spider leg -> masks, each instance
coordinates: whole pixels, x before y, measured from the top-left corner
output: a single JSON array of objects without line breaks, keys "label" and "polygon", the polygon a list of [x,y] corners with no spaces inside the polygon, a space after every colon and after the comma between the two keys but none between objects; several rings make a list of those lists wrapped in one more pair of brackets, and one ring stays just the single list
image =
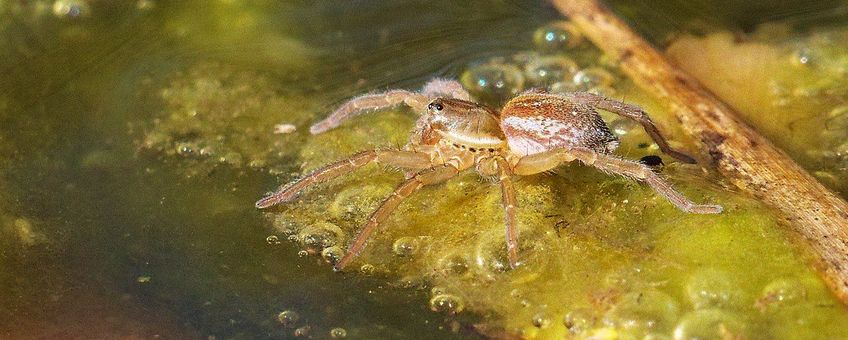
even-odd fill
[{"label": "spider leg", "polygon": [[704,205],[696,204],[687,198],[681,193],[672,187],[671,184],[652,171],[648,166],[637,162],[621,159],[610,155],[600,154],[588,149],[574,149],[569,151],[579,160],[587,165],[591,165],[604,171],[621,175],[645,182],[679,209],[689,213],[704,214],[717,214],[722,212],[723,208],[718,205]]},{"label": "spider leg", "polygon": [[502,196],[502,202],[504,210],[504,217],[508,257],[511,268],[515,269],[518,264],[518,233],[516,223],[516,219],[515,210],[517,206],[517,201],[515,197],[515,191],[512,179],[512,172],[509,166],[505,160],[499,158],[498,163],[498,170]]},{"label": "spider leg", "polygon": [[424,186],[439,183],[457,175],[460,171],[455,167],[447,164],[421,171],[409,179],[400,184],[391,195],[385,198],[378,208],[371,214],[363,228],[356,237],[353,242],[349,247],[346,253],[335,266],[335,270],[340,271],[352,261],[364,248],[369,238],[381,223],[383,223],[400,204],[405,199]]},{"label": "spider leg", "polygon": [[280,203],[284,203],[292,200],[303,190],[313,185],[330,180],[359,168],[371,162],[377,162],[408,169],[424,169],[432,166],[430,156],[425,153],[411,151],[375,149],[361,152],[343,160],[335,162],[315,170],[303,177],[288,184],[282,186],[274,193],[256,202],[255,206],[260,209],[267,208]]},{"label": "spider leg", "polygon": [[471,96],[462,86],[458,81],[438,78],[434,78],[425,84],[421,93],[428,98],[443,97],[449,97],[468,101],[472,100]]},{"label": "spider leg", "polygon": [[672,187],[668,182],[655,173],[646,165],[636,162],[622,159],[583,148],[557,149],[523,157],[516,164],[513,169],[516,174],[523,175],[528,175],[543,172],[551,169],[564,162],[569,162],[576,159],[585,164],[593,166],[605,172],[618,174],[638,180],[643,181],[681,210],[691,213],[706,214],[716,214],[722,212],[722,207],[718,205],[700,205],[694,203]]},{"label": "spider leg", "polygon": [[423,111],[428,103],[429,99],[424,95],[409,91],[403,90],[391,90],[383,93],[369,94],[354,98],[343,104],[328,117],[310,127],[310,133],[315,134],[319,134],[325,132],[338,126],[344,121],[364,113],[392,107],[402,104],[412,107],[415,111]]},{"label": "spider leg", "polygon": [[570,93],[568,97],[578,102],[623,116],[634,120],[641,124],[646,132],[657,144],[663,152],[685,163],[695,164],[696,160],[690,156],[685,154],[670,147],[666,140],[661,134],[653,122],[641,107],[590,93],[584,92]]}]

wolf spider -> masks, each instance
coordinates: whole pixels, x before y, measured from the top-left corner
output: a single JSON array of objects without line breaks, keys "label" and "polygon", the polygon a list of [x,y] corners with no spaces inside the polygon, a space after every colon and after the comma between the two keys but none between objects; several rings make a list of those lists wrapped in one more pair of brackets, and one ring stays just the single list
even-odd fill
[{"label": "wolf spider", "polygon": [[335,265],[335,270],[342,270],[365,246],[370,236],[408,196],[425,186],[443,182],[473,167],[481,176],[497,177],[501,187],[509,264],[514,269],[518,263],[518,235],[516,227],[516,197],[512,182],[515,175],[526,176],[549,171],[565,163],[576,160],[607,173],[618,174],[646,183],[681,210],[691,213],[716,214],[722,211],[722,206],[694,204],[646,165],[612,155],[619,142],[598,114],[597,109],[611,112],[638,121],[663,152],[685,163],[696,163],[693,158],[671,148],[648,116],[640,107],[589,93],[552,94],[537,90],[521,93],[507,102],[500,111],[475,103],[458,82],[434,78],[419,92],[397,90],[361,96],[348,101],[329,116],[311,127],[311,134],[319,134],[338,126],[344,121],[363,113],[405,104],[420,114],[409,142],[401,149],[376,149],[359,152],[346,159],[322,167],[284,186],[256,203],[256,207],[262,209],[293,200],[302,190],[345,174],[372,162],[381,163],[407,170],[407,178],[381,204],[371,215],[344,255]]}]

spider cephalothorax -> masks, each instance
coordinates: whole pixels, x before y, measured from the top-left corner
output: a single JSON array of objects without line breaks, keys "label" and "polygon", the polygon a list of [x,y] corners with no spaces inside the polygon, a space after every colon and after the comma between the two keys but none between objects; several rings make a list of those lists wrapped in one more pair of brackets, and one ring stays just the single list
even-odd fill
[{"label": "spider cephalothorax", "polygon": [[695,163],[694,159],[671,148],[641,108],[590,93],[551,94],[540,91],[529,91],[512,98],[499,112],[471,101],[470,95],[455,81],[436,79],[429,82],[420,93],[400,90],[357,97],[344,104],[329,117],[313,126],[310,131],[318,134],[338,126],[343,121],[362,113],[404,104],[421,114],[408,144],[401,149],[377,149],[360,152],[347,159],[324,166],[287,185],[256,203],[257,208],[265,208],[291,200],[301,191],[314,184],[332,179],[371,162],[383,163],[408,170],[408,178],[371,214],[362,230],[336,265],[336,269],[342,269],[363,249],[368,238],[403,200],[423,186],[442,182],[472,168],[484,176],[495,176],[500,184],[505,215],[507,247],[510,266],[515,267],[518,262],[518,240],[515,217],[516,202],[512,179],[516,175],[531,175],[551,170],[564,163],[576,160],[606,172],[623,175],[646,183],[680,209],[691,213],[714,214],[723,211],[719,205],[699,205],[690,201],[644,164],[612,156],[619,143],[598,113],[597,108],[637,120],[663,152],[686,163]]}]

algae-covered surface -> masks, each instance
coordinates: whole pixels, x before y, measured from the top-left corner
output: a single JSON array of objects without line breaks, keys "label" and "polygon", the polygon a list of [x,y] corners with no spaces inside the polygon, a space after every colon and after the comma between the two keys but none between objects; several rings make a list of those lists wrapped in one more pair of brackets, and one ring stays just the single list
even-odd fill
[{"label": "algae-covered surface", "polygon": [[[848,332],[848,312],[817,276],[807,247],[769,210],[724,182],[668,112],[625,79],[614,65],[567,26],[550,25],[559,17],[545,2],[471,1],[244,2],[234,1],[0,1],[0,166],[0,338],[464,338],[489,337],[631,339],[720,339],[844,338]],[[373,209],[405,176],[375,164],[308,191],[289,204],[258,212],[252,204],[263,194],[318,167],[367,148],[402,146],[416,118],[409,109],[397,108],[360,116],[325,134],[310,136],[307,128],[352,95],[398,87],[416,89],[433,76],[456,78],[481,101],[497,105],[516,92],[540,86],[553,92],[592,91],[644,106],[673,144],[702,161],[689,166],[664,156],[665,164],[654,168],[694,201],[723,205],[721,215],[685,215],[644,185],[573,164],[547,174],[516,178],[521,266],[511,270],[507,264],[499,186],[471,172],[415,193],[388,219],[344,273],[331,268]],[[792,1],[746,4],[713,1],[612,2],[613,6],[683,66],[744,114],[744,118],[845,198],[848,73],[844,4]],[[604,113],[604,118],[623,142],[619,154],[632,159],[662,154],[635,123]]]}]

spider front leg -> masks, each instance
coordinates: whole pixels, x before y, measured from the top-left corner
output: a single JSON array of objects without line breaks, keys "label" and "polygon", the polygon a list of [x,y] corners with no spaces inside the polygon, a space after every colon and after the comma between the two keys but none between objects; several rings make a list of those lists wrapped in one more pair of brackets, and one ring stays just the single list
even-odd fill
[{"label": "spider front leg", "polygon": [[335,270],[340,271],[352,261],[364,248],[368,240],[379,225],[383,223],[400,204],[405,199],[424,186],[442,182],[455,176],[460,172],[457,168],[451,165],[443,165],[436,167],[421,171],[399,185],[391,195],[385,198],[378,208],[370,215],[365,225],[349,247],[346,253],[335,266]]},{"label": "spider front leg", "polygon": [[359,168],[371,162],[376,162],[407,169],[425,169],[433,166],[430,156],[425,153],[412,151],[390,150],[376,149],[361,152],[343,160],[322,167],[295,181],[281,187],[274,193],[256,202],[255,206],[260,209],[266,208],[292,200],[303,190],[313,185],[330,180]]},{"label": "spider front leg", "polygon": [[319,134],[325,132],[338,126],[344,121],[364,113],[392,107],[402,104],[409,106],[418,111],[423,111],[429,100],[427,96],[414,92],[403,90],[392,90],[383,93],[363,95],[350,100],[342,105],[328,117],[310,127],[310,133],[315,134]]},{"label": "spider front leg", "polygon": [[543,172],[554,168],[564,162],[569,162],[576,159],[585,164],[593,166],[603,171],[621,175],[645,182],[649,185],[658,193],[663,196],[678,208],[686,212],[701,214],[714,214],[721,213],[723,209],[718,205],[704,205],[696,204],[677,191],[667,182],[645,165],[637,162],[622,159],[609,155],[601,154],[591,150],[582,148],[573,149],[557,149],[523,157],[514,167],[515,174],[526,175]]},{"label": "spider front leg", "polygon": [[615,100],[591,93],[584,92],[570,93],[568,97],[579,103],[614,113],[634,120],[641,124],[650,137],[654,140],[663,152],[685,163],[695,164],[696,160],[690,156],[685,154],[670,147],[666,140],[660,133],[654,123],[641,107]]}]

